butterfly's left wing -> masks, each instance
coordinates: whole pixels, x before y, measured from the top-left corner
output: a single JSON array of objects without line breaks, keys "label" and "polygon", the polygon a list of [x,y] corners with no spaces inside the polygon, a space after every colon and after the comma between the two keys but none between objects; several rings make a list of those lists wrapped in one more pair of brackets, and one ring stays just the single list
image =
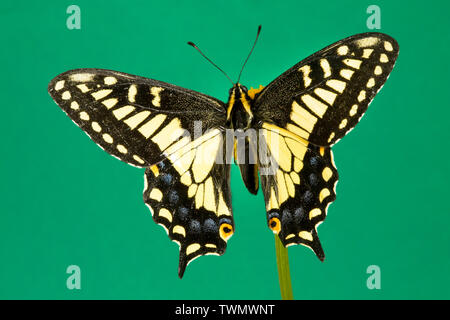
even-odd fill
[{"label": "butterfly's left wing", "polygon": [[229,188],[229,165],[225,165],[225,161],[215,161],[223,156],[221,151],[226,117],[224,104],[220,101],[200,93],[159,81],[114,71],[98,69],[77,69],[60,74],[50,82],[48,89],[51,96],[67,115],[96,143],[108,153],[131,165],[146,168],[145,179],[144,201],[150,208],[154,221],[166,228],[169,237],[180,245],[179,277],[182,276],[188,263],[197,257],[207,254],[223,254],[229,237],[233,234],[234,227],[231,209],[231,196]]},{"label": "butterfly's left wing", "polygon": [[49,83],[48,90],[51,96],[66,114],[98,145],[108,153],[129,164],[139,167],[146,167],[164,159],[164,151],[176,141],[195,132],[200,133],[208,129],[221,127],[226,120],[225,109],[223,102],[203,94],[164,82],[110,70],[85,68],[67,71],[57,76]]},{"label": "butterfly's left wing", "polygon": [[263,147],[260,157],[271,159],[276,164],[274,172],[261,175],[262,187],[266,203],[268,224],[285,245],[299,243],[311,247],[320,259],[325,258],[317,235],[316,227],[325,219],[328,206],[335,198],[335,187],[338,177],[337,171],[334,165],[330,147],[340,139],[355,126],[376,94],[384,84],[393,68],[399,51],[398,43],[390,36],[380,33],[365,33],[346,38],[321,50],[292,67],[258,93],[255,98],[255,117],[260,128],[264,132],[259,145]]}]

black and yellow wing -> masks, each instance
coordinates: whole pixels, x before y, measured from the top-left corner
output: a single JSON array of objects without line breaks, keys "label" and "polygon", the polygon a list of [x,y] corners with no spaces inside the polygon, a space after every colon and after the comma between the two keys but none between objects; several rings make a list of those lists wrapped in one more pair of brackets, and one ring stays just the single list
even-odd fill
[{"label": "black and yellow wing", "polygon": [[359,120],[366,111],[371,101],[384,84],[393,68],[399,52],[399,47],[396,41],[389,36],[381,33],[365,33],[352,36],[337,42],[321,50],[292,67],[264,88],[255,98],[256,118],[273,123],[294,133],[300,137],[318,146],[329,146],[335,143],[357,124]]},{"label": "black and yellow wing", "polygon": [[169,237],[180,245],[180,261],[179,274],[181,278],[188,262],[200,255],[213,253],[221,254],[225,251],[226,243],[234,228],[231,210],[231,196],[229,188],[229,168],[224,161],[210,161],[222,155],[221,151],[226,115],[224,104],[220,101],[203,94],[158,81],[113,71],[97,69],[77,69],[60,74],[49,83],[48,91],[54,100],[85,133],[104,150],[123,161],[132,165],[146,168],[146,185],[144,193],[144,201],[150,206],[154,220],[168,230]]},{"label": "black and yellow wing", "polygon": [[210,254],[222,255],[225,251],[227,242],[234,232],[234,225],[232,214],[230,183],[230,165],[225,162],[225,155],[221,150],[224,138],[221,130],[215,129],[182,147],[167,151],[167,158],[146,170],[145,177],[144,200],[150,210],[155,221],[164,227],[170,238],[180,245],[179,270],[179,276],[182,277],[188,263],[199,256]]},{"label": "black and yellow wing", "polygon": [[277,234],[284,245],[301,244],[311,247],[318,257],[323,261],[324,255],[317,233],[317,227],[325,218],[329,204],[335,200],[336,196],[335,190],[338,179],[338,174],[334,164],[332,152],[329,147],[320,147],[312,145],[289,131],[268,123],[263,123],[259,137],[259,143],[260,151],[259,158],[261,181],[262,188],[266,204],[267,222],[270,229]]},{"label": "black and yellow wing", "polygon": [[273,81],[260,92],[256,94],[254,102],[257,126],[266,133],[260,137],[262,167],[276,167],[272,174],[261,174],[262,186],[266,204],[268,226],[279,235],[284,245],[298,243],[311,247],[321,260],[324,256],[317,234],[317,226],[325,219],[328,205],[336,198],[335,188],[338,178],[338,174],[333,162],[333,156],[330,147],[354,127],[367,109],[369,104],[385,82],[393,68],[399,52],[399,46],[393,38],[381,33],[364,33],[347,38],[327,47],[295,65]]},{"label": "black and yellow wing", "polygon": [[136,76],[114,71],[98,69],[77,69],[60,74],[49,83],[48,90],[53,99],[74,122],[96,143],[107,152],[125,162],[138,167],[146,167],[161,161],[164,157],[163,152],[175,141],[194,132],[195,121],[199,121],[202,130],[221,127],[225,121],[224,105],[221,101],[200,93],[159,81]]}]

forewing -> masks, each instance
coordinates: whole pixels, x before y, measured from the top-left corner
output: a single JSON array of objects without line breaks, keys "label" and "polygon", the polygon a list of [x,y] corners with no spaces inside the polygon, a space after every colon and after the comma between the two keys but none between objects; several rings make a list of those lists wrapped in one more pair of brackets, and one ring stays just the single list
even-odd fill
[{"label": "forewing", "polygon": [[232,216],[230,185],[230,165],[226,164],[222,150],[223,140],[223,133],[218,130],[213,130],[174,151],[168,151],[166,159],[146,170],[145,177],[146,184],[144,192],[144,201],[148,206],[156,223],[162,225],[167,232],[169,237],[180,246],[179,269],[179,276],[182,277],[189,262],[200,256],[210,254],[221,255],[225,252],[227,241],[234,232],[234,224]]},{"label": "forewing", "polygon": [[202,130],[222,126],[225,121],[225,109],[222,102],[203,94],[162,82],[154,80],[109,70],[95,69],[77,69],[60,74],[49,83],[48,91],[56,102],[80,128],[88,134],[94,142],[107,152],[125,162],[140,167],[146,167],[160,161],[165,157],[163,152],[176,141],[194,132],[195,120],[200,124]]},{"label": "forewing", "polygon": [[313,145],[284,129],[265,123],[262,127],[259,141],[260,151],[260,164],[261,184],[266,204],[267,222],[270,229],[277,234],[284,245],[300,244],[310,247],[320,259],[324,260],[324,254],[317,233],[317,227],[325,219],[328,206],[336,199],[335,188],[338,178],[338,174],[333,162],[332,153],[330,147],[319,147]]},{"label": "forewing", "polygon": [[393,68],[399,51],[399,47],[396,41],[389,36],[381,33],[366,33],[353,36],[337,42],[312,55],[291,68],[273,81],[256,96],[255,106],[256,110],[256,118],[261,121],[267,121],[288,130],[318,146],[329,146],[335,143],[357,124],[362,115],[366,112],[369,104],[384,84]]}]

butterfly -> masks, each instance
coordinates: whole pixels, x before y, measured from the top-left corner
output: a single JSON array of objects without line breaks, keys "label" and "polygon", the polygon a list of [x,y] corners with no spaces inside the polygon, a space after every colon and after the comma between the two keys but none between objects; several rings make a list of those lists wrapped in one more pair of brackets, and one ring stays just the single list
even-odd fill
[{"label": "butterfly", "polygon": [[338,173],[334,163],[331,147],[354,128],[366,111],[371,101],[384,84],[393,68],[399,52],[398,43],[388,35],[380,33],[363,33],[346,38],[326,47],[290,68],[266,86],[249,90],[238,81],[231,86],[227,103],[204,94],[163,82],[120,72],[100,69],[78,69],[65,72],[52,79],[47,88],[52,98],[73,121],[97,144],[108,153],[127,163],[145,170],[144,202],[149,208],[155,222],[163,227],[172,241],[180,245],[178,275],[182,277],[188,264],[197,257],[210,254],[221,255],[225,252],[228,241],[235,231],[232,210],[230,183],[230,170],[233,159],[239,167],[244,184],[250,193],[257,194],[260,184],[265,200],[267,224],[285,246],[300,244],[311,248],[320,260],[324,260],[324,253],[316,229],[325,219],[328,207],[335,199]]}]

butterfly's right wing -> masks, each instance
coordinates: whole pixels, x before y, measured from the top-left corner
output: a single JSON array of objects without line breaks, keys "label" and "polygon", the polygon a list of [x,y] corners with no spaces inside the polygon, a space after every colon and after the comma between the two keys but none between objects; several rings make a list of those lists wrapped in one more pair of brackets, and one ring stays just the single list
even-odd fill
[{"label": "butterfly's right wing", "polygon": [[231,208],[231,195],[229,187],[229,174],[230,168],[223,159],[222,146],[226,116],[224,104],[220,101],[200,93],[158,81],[113,71],[97,69],[81,69],[64,72],[50,82],[48,90],[53,99],[83,131],[104,150],[123,161],[138,167],[146,167],[145,180],[144,200],[150,208],[154,221],[166,228],[170,238],[180,245],[179,275],[182,276],[188,263],[199,256],[207,254],[223,254],[229,237],[233,234],[234,226]]},{"label": "butterfly's right wing", "polygon": [[277,166],[272,174],[261,175],[261,183],[265,198],[269,227],[278,235],[285,246],[293,244],[302,244],[312,248],[320,259],[325,258],[317,234],[317,226],[326,218],[328,205],[336,199],[335,188],[338,178],[338,174],[333,162],[330,146],[334,144],[353,128],[367,109],[369,104],[384,84],[393,68],[399,52],[398,43],[388,35],[371,32],[352,36],[328,46],[295,65],[273,81],[255,96],[255,117],[258,129],[262,129],[264,134],[259,143],[263,148],[260,158],[274,159]]},{"label": "butterfly's right wing", "polygon": [[317,147],[300,138],[287,130],[271,124],[263,123],[259,137],[259,157],[261,180],[261,184],[266,205],[268,227],[280,238],[285,247],[295,244],[301,244],[311,248],[322,261],[325,257],[317,232],[317,228],[326,217],[328,206],[337,198],[335,189],[338,179],[338,173],[334,164],[331,148],[327,147]]},{"label": "butterfly's right wing", "polygon": [[264,88],[255,98],[255,117],[260,120],[268,122],[290,131],[317,146],[330,146],[334,144],[356,126],[362,116],[366,111],[370,103],[386,81],[394,67],[399,51],[399,46],[395,39],[385,34],[372,32],[352,36],[339,41],[319,51],[290,68]]}]

